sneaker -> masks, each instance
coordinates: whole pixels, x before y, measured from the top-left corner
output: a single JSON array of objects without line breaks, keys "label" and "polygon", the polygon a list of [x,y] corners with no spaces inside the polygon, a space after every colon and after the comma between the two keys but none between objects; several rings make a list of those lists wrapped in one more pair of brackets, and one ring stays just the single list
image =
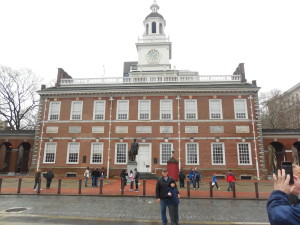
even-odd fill
[{"label": "sneaker", "polygon": [[135,192],[138,192],[138,190],[135,190]]},{"label": "sneaker", "polygon": [[43,190],[41,187],[40,190]]},{"label": "sneaker", "polygon": [[221,190],[221,188],[219,188],[216,190]]},{"label": "sneaker", "polygon": [[33,190],[36,191],[36,189]]}]

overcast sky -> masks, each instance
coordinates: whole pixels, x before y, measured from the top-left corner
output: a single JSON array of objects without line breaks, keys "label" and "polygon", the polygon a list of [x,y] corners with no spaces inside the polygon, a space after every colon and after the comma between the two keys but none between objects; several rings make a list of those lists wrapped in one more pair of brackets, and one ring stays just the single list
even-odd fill
[{"label": "overcast sky", "polygon": [[[300,82],[300,71],[299,67],[300,57],[300,0],[166,0],[156,0],[160,8],[159,12],[166,21],[166,34],[170,37],[172,44],[172,57],[171,64],[180,70],[189,70],[198,71],[200,75],[227,75],[232,74],[239,63],[245,63],[246,79],[250,82],[255,79],[264,92],[276,88],[285,91]],[[123,61],[137,61],[137,53],[135,44],[144,31],[143,22],[145,18],[150,12],[150,6],[154,0],[25,0],[0,0],[0,19],[1,23],[0,42],[0,64],[17,69],[24,67],[29,68],[44,79],[44,83],[57,77],[57,68],[61,67],[74,78],[92,78],[104,76],[121,77],[123,73]]]}]

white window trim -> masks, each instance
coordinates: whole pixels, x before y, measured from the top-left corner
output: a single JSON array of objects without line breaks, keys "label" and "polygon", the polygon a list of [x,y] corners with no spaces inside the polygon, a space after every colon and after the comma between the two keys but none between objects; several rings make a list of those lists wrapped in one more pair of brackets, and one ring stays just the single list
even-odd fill
[{"label": "white window trim", "polygon": [[[161,99],[160,102],[160,120],[173,120],[173,100],[171,99]],[[162,102],[167,100],[171,102],[171,111],[170,109],[171,113],[170,111],[171,117],[170,119],[162,119]]]},{"label": "white window trim", "polygon": [[[71,105],[70,120],[79,120],[77,121],[82,120],[82,116],[83,106],[83,101],[72,101]],[[73,108],[74,104],[73,103],[75,102],[81,102],[81,110],[80,119],[72,119]]]},{"label": "white window trim", "polygon": [[[105,120],[105,116],[106,106],[106,101],[104,100],[95,100],[94,103],[93,118],[93,120]],[[103,102],[104,104],[104,106],[103,119],[97,119],[95,118],[96,104],[98,102]]]},{"label": "white window trim", "polygon": [[[223,109],[222,104],[222,99],[209,99],[209,113],[210,119],[213,119],[218,120],[223,119],[223,112],[222,107]],[[212,118],[211,115],[212,114],[211,111],[211,101],[213,101],[214,100],[219,100],[220,104],[220,118]]]},{"label": "white window trim", "polygon": [[[114,161],[115,165],[126,165],[128,161],[128,143],[118,142],[116,143],[115,144],[115,152]],[[124,163],[118,163],[117,160],[117,145],[120,144],[125,144],[126,146],[126,155],[125,153],[126,157],[126,162]]]},{"label": "white window trim", "polygon": [[[245,166],[253,165],[252,162],[252,157],[251,146],[250,142],[238,142],[237,145],[237,149],[238,161],[238,165]],[[249,152],[249,164],[241,164],[240,161],[239,146],[239,144],[248,144]]]},{"label": "white window trim", "polygon": [[[55,142],[47,142],[45,143],[44,152],[43,163],[46,164],[54,164],[56,161],[56,157],[57,143]],[[44,161],[46,160],[46,152],[47,146],[49,143],[54,144],[55,144],[54,160],[54,162],[48,162]]]},{"label": "white window trim", "polygon": [[[211,161],[212,165],[226,165],[226,161],[225,150],[225,144],[222,142],[212,142],[211,145]],[[222,144],[222,149],[223,159],[223,163],[214,163],[213,160],[213,144]]]},{"label": "white window trim", "polygon": [[74,143],[78,143],[78,161],[76,162],[68,162],[69,160],[69,152],[70,144],[75,142],[69,142],[68,145],[67,156],[66,160],[66,164],[79,164],[80,158],[80,144],[81,143],[77,142]]},{"label": "white window trim", "polygon": [[[248,111],[247,100],[245,99],[234,99],[234,115],[235,119],[239,120],[243,120],[248,119]],[[236,106],[236,102],[235,104],[236,100],[243,100],[245,105],[245,110],[246,118],[237,118],[236,115],[236,110],[237,112]]]},{"label": "white window trim", "polygon": [[171,146],[171,157],[172,155],[173,147],[173,143],[167,142],[169,143],[160,143],[160,165],[167,165],[167,163],[162,163],[162,145],[165,144],[170,144]]},{"label": "white window trim", "polygon": [[[147,99],[142,99],[138,101],[138,120],[151,120],[151,100]],[[148,101],[149,103],[149,119],[141,119],[140,116],[140,102],[143,101]]]},{"label": "white window trim", "polygon": [[[103,155],[104,143],[102,142],[92,142],[91,144],[90,159],[90,164],[96,164],[98,165],[101,164],[99,165],[103,164],[104,159],[103,161]],[[93,156],[93,145],[96,144],[101,144],[102,146],[102,159],[100,163],[98,163],[92,162]]]},{"label": "white window trim", "polygon": [[[199,149],[199,144],[197,143],[192,142],[188,143],[185,143],[185,161],[186,165],[200,165]],[[197,162],[199,163],[188,163],[188,159],[187,161],[188,158],[187,155],[188,157],[187,150],[187,145],[190,144],[196,144],[197,150]]]},{"label": "white window trim", "polygon": [[[117,105],[116,116],[116,120],[129,120],[129,100],[117,100]],[[127,119],[120,119],[118,118],[119,110],[119,102],[121,101],[126,101],[127,103]]]},{"label": "white window trim", "polygon": [[[197,99],[185,99],[184,102],[184,109],[185,113],[184,111],[185,120],[194,120],[198,119],[198,112]],[[187,106],[186,102],[188,101],[192,101],[191,100],[195,101],[195,107],[196,111],[195,112],[196,115],[194,116],[197,118],[193,119],[187,118]]]},{"label": "white window trim", "polygon": [[59,103],[59,107],[58,118],[57,120],[51,120],[52,121],[56,121],[60,119],[60,115],[61,105],[61,101],[50,101],[49,106],[48,120],[50,120],[51,112],[52,108],[52,103]]}]

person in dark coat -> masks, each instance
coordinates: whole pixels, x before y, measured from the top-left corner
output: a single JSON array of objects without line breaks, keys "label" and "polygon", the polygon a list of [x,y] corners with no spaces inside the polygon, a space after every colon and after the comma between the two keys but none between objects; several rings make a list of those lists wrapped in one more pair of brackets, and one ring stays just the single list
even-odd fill
[{"label": "person in dark coat", "polygon": [[93,170],[92,173],[92,180],[93,178],[92,186],[94,187],[98,187],[98,179],[100,176],[100,172],[98,168],[95,169],[97,170]]},{"label": "person in dark coat", "polygon": [[[42,170],[40,169],[38,169],[35,175],[35,178],[34,191],[36,191],[36,186],[39,185],[40,185],[41,188],[41,176]],[[39,189],[42,190],[42,188]]]},{"label": "person in dark coat", "polygon": [[121,191],[123,188],[123,191],[125,191],[125,187],[127,183],[126,175],[127,176],[128,176],[128,172],[127,174],[125,169],[123,169],[120,175],[121,181]]},{"label": "person in dark coat", "polygon": [[50,168],[48,172],[47,172],[45,177],[47,181],[46,186],[47,189],[49,189],[53,178],[54,178],[54,174],[51,168]]},{"label": "person in dark coat", "polygon": [[169,210],[169,215],[171,220],[171,224],[174,225],[178,225],[179,218],[178,207],[180,202],[179,199],[180,197],[178,189],[176,188],[176,184],[175,182],[171,182],[166,190],[167,203]]},{"label": "person in dark coat", "polygon": [[186,176],[181,169],[178,175],[180,183],[180,188],[184,188],[184,183]]},{"label": "person in dark coat", "polygon": [[134,174],[135,188],[135,192],[138,192],[138,187],[139,177],[140,175],[138,171],[137,172],[137,168],[134,169]]},{"label": "person in dark coat", "polygon": [[[161,212],[162,224],[164,224],[166,225],[168,221],[167,222],[166,210],[167,206],[167,202],[168,198],[166,196],[166,190],[169,186],[171,182],[174,182],[176,184],[174,179],[173,178],[168,176],[168,171],[167,169],[163,169],[162,172],[162,177],[161,177],[157,180],[156,189],[156,198],[158,203],[160,203]],[[177,188],[176,185],[175,187]]]}]

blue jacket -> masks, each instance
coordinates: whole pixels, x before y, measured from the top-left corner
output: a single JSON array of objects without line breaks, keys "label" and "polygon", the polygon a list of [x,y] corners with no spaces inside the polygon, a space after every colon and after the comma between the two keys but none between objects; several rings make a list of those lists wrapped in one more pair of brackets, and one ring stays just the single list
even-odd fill
[{"label": "blue jacket", "polygon": [[[177,188],[168,187],[166,190],[166,194],[165,194],[167,198],[167,205],[177,205],[179,204],[179,200],[178,198],[179,190],[178,192]],[[168,192],[171,192],[172,196],[168,196]]]},{"label": "blue jacket", "polygon": [[300,205],[293,206],[289,204],[288,195],[281,191],[276,190],[278,191],[273,191],[267,203],[267,209],[269,220],[271,225],[299,225],[300,223]]},{"label": "blue jacket", "polygon": [[213,175],[212,180],[212,182],[216,183],[217,182],[217,178],[216,175]]}]

